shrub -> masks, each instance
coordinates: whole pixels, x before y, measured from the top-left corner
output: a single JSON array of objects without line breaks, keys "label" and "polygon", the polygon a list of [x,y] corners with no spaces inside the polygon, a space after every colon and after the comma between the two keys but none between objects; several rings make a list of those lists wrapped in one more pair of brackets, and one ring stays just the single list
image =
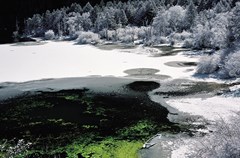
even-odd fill
[{"label": "shrub", "polygon": [[184,40],[183,45],[184,48],[192,48],[193,46],[193,39],[189,38],[189,39]]},{"label": "shrub", "polygon": [[219,68],[220,63],[221,61],[221,57],[219,53],[216,53],[216,54],[204,56],[200,59],[200,61],[197,66],[197,73],[202,74],[208,74],[216,72]]},{"label": "shrub", "polygon": [[89,31],[90,32],[81,32],[78,37],[77,40],[78,43],[81,44],[94,44],[99,43],[100,39],[99,40],[99,35]]},{"label": "shrub", "polygon": [[68,39],[69,37],[69,40],[76,40],[79,36],[81,33],[81,31],[75,31],[77,32],[73,32],[69,35]]},{"label": "shrub", "polygon": [[174,33],[170,35],[170,38],[176,42],[180,42],[181,43],[185,40],[190,38],[192,35],[191,33],[184,31],[180,33]]},{"label": "shrub", "polygon": [[189,157],[196,158],[194,157],[203,158],[236,158],[240,156],[240,115],[238,114],[232,118],[231,122],[227,122],[222,119],[218,121],[218,122],[215,126],[215,131],[209,134],[203,138],[199,138],[199,141],[192,144],[192,148],[191,153],[189,153],[187,157]]},{"label": "shrub", "polygon": [[45,36],[44,36],[46,40],[51,40],[55,38],[55,35],[53,30],[47,30],[49,31],[45,32]]},{"label": "shrub", "polygon": [[138,32],[140,29],[136,27],[127,27],[123,28],[120,28],[116,30],[116,36],[118,40],[119,41],[125,43],[131,43],[138,39]]},{"label": "shrub", "polygon": [[230,55],[226,58],[222,72],[226,72],[224,73],[228,76],[225,76],[225,78],[240,77],[240,51],[238,51],[232,54],[228,54]]},{"label": "shrub", "polygon": [[138,39],[143,39],[147,38],[148,34],[150,31],[149,32],[150,28],[142,26],[143,27],[141,27],[137,29],[137,33]]},{"label": "shrub", "polygon": [[210,26],[206,24],[207,25],[203,25],[199,24],[193,29],[193,48],[195,49],[212,48],[212,44],[211,43],[213,34],[212,36],[212,33],[210,29]]},{"label": "shrub", "polygon": [[208,74],[217,72],[218,77],[223,79],[240,77],[240,49],[236,47],[232,47],[234,48],[225,49],[217,52],[212,55],[203,56],[200,60],[197,67],[197,73],[202,74]]},{"label": "shrub", "polygon": [[147,42],[151,42],[153,44],[168,44],[170,42],[169,39],[169,38],[162,36],[157,36],[153,35],[151,39],[152,40]]},{"label": "shrub", "polygon": [[115,41],[116,39],[116,31],[114,30],[108,30],[107,32],[107,36],[108,40]]},{"label": "shrub", "polygon": [[111,40],[112,41],[116,41],[117,40],[117,36],[116,38],[117,34],[115,30],[111,30],[103,29],[103,30],[98,32],[98,34],[99,34],[101,39]]}]

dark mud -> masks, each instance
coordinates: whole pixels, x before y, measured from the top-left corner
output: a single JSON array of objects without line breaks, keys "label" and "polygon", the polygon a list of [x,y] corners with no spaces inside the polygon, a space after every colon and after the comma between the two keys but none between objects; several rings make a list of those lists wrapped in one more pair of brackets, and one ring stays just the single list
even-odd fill
[{"label": "dark mud", "polygon": [[167,83],[169,84],[164,85],[154,94],[159,95],[166,97],[178,97],[189,96],[187,97],[194,96],[198,96],[200,97],[204,95],[205,96],[219,95],[223,93],[224,92],[229,90],[229,85],[227,84],[223,84],[211,82],[193,82],[189,80],[174,80],[174,81]]},{"label": "dark mud", "polygon": [[188,51],[188,49],[179,48],[175,48],[171,46],[153,46],[153,48],[155,48],[159,49],[162,53],[156,54],[152,57],[156,57],[169,56],[177,55],[179,52],[185,51]]},{"label": "dark mud", "polygon": [[156,69],[146,68],[135,68],[137,69],[132,69],[126,70],[123,72],[129,75],[153,75],[159,72],[160,71]]},{"label": "dark mud", "polygon": [[127,87],[132,90],[139,92],[146,92],[151,91],[160,87],[160,84],[152,81],[135,81],[135,82],[128,84]]},{"label": "dark mud", "polygon": [[156,69],[146,68],[135,68],[137,69],[132,69],[126,70],[123,72],[129,75],[127,77],[139,78],[152,79],[157,79],[164,80],[172,77],[166,75],[156,74],[157,73],[160,71]]},{"label": "dark mud", "polygon": [[13,46],[35,46],[47,44],[47,42],[19,42],[17,43],[11,45]]},{"label": "dark mud", "polygon": [[124,49],[134,49],[138,46],[133,45],[121,44],[117,44],[112,43],[108,44],[102,44],[96,45],[97,48],[103,50],[109,50]]},{"label": "dark mud", "polygon": [[188,67],[197,66],[197,63],[195,62],[186,62],[174,61],[170,61],[172,62],[168,62],[164,64],[171,67]]}]

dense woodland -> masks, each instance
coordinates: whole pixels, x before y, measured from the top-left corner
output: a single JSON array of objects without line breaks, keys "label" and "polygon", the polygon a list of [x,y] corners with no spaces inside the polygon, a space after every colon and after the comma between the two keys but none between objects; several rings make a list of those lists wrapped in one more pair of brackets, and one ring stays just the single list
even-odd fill
[{"label": "dense woodland", "polygon": [[17,29],[16,28],[16,22],[18,25],[20,33],[23,30],[24,26],[24,20],[32,15],[37,13],[41,14],[45,12],[47,11],[45,10],[51,10],[59,8],[66,6],[70,6],[71,4],[76,2],[82,5],[85,5],[88,1],[92,4],[100,3],[100,0],[99,1],[89,0],[8,0],[1,3],[0,8],[0,43],[5,43],[12,42],[12,32]]},{"label": "dense woodland", "polygon": [[[125,2],[110,1],[104,4],[104,1],[94,6],[89,3],[83,6],[74,2],[70,7],[65,7],[51,11],[47,10],[44,14],[36,14],[31,18],[25,19],[25,35],[29,35],[39,37],[43,37],[45,33],[51,34],[51,31],[54,35],[54,38],[68,37],[75,40],[80,34],[88,32],[89,36],[93,36],[92,40],[96,37],[103,39],[114,41],[119,41],[128,43],[137,40],[142,40],[146,43],[163,43],[167,42],[165,37],[169,37],[169,42],[173,42],[179,38],[185,38],[189,39],[192,34],[195,38],[196,42],[185,41],[186,45],[193,44],[193,47],[198,48],[213,48],[217,49],[226,47],[233,41],[235,36],[232,34],[239,34],[234,29],[238,21],[233,20],[233,7],[236,11],[235,2],[231,0],[210,1],[204,1],[198,0],[194,1],[180,0],[166,3],[165,0],[137,0]],[[206,39],[202,39],[197,36],[202,36],[205,34],[212,37],[201,37]],[[176,36],[185,36],[183,37],[174,37]],[[94,35],[98,33],[98,37]],[[231,22],[232,26],[229,25]]]},{"label": "dense woodland", "polygon": [[[4,4],[0,5],[0,43],[12,42],[12,32],[17,29],[16,28],[16,22],[18,25],[20,33],[23,30],[24,26],[24,22],[27,18],[32,16],[32,15],[37,13],[41,14],[45,12],[48,10],[53,11],[51,10],[56,9],[66,6],[64,7],[68,7],[73,3],[77,3],[83,6],[88,2],[90,2],[93,6],[100,3],[110,1],[108,0],[99,0],[95,1],[91,0],[7,0],[9,1],[4,1]],[[200,9],[211,8],[213,4],[220,0],[209,1],[211,0],[205,0],[201,1],[197,0],[195,4],[198,5],[198,9]],[[165,0],[165,5],[177,5],[175,4],[185,5],[187,4],[185,4],[187,0]],[[128,0],[115,0],[117,1],[121,1],[123,2]],[[238,0],[233,0],[232,4],[233,3],[234,3]]]}]

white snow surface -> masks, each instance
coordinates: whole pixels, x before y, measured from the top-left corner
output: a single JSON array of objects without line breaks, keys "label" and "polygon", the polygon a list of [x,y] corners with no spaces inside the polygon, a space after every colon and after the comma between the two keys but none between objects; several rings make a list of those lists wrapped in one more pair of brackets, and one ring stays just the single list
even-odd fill
[{"label": "white snow surface", "polygon": [[216,97],[202,99],[204,98],[188,98],[178,99],[166,100],[167,104],[174,108],[178,109],[180,111],[188,113],[192,115],[199,115],[210,121],[216,121],[222,119],[226,121],[232,120],[231,119],[231,117],[236,114],[235,113],[240,111],[240,98],[236,97],[236,98],[231,97],[215,96]]},{"label": "white snow surface", "polygon": [[[104,76],[114,76],[118,77],[127,76],[124,72],[126,70],[136,68],[151,68],[161,70],[158,74],[171,76],[173,78],[177,78],[181,77],[186,78],[192,75],[194,72],[186,72],[187,68],[179,68],[169,67],[163,64],[169,61],[189,61],[195,62],[197,58],[190,58],[183,55],[160,57],[151,57],[147,55],[135,53],[130,53],[122,52],[119,50],[101,50],[93,46],[87,45],[76,45],[72,42],[52,42],[50,41],[43,45],[17,46],[9,44],[0,45],[0,82],[20,82],[43,79],[50,78],[79,77],[83,77],[95,75]],[[144,52],[148,52],[150,48],[144,48],[139,45],[138,51]]]}]

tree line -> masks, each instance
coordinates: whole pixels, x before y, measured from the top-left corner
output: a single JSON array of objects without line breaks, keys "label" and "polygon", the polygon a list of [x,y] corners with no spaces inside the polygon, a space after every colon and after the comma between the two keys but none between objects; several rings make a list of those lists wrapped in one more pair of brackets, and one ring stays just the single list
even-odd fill
[{"label": "tree line", "polygon": [[[83,6],[77,3],[73,3],[70,7],[65,7],[51,11],[47,10],[44,14],[36,14],[26,20],[24,34],[43,38],[46,32],[54,34],[54,38],[58,38],[67,37],[71,39],[77,39],[82,32],[91,32],[89,36],[93,35],[92,33],[98,34],[99,39],[124,42],[133,42],[136,40],[141,40],[145,44],[167,43],[183,42],[186,47],[203,48],[210,48],[219,49],[228,47],[236,38],[237,34],[238,21],[236,19],[238,15],[233,13],[236,4],[234,0],[222,0],[218,1],[198,0],[190,1],[186,0],[168,1],[166,4],[166,0],[135,0],[125,2],[117,1],[110,1],[106,3],[103,1],[93,6],[90,2]],[[205,10],[201,7],[205,4]]]}]

